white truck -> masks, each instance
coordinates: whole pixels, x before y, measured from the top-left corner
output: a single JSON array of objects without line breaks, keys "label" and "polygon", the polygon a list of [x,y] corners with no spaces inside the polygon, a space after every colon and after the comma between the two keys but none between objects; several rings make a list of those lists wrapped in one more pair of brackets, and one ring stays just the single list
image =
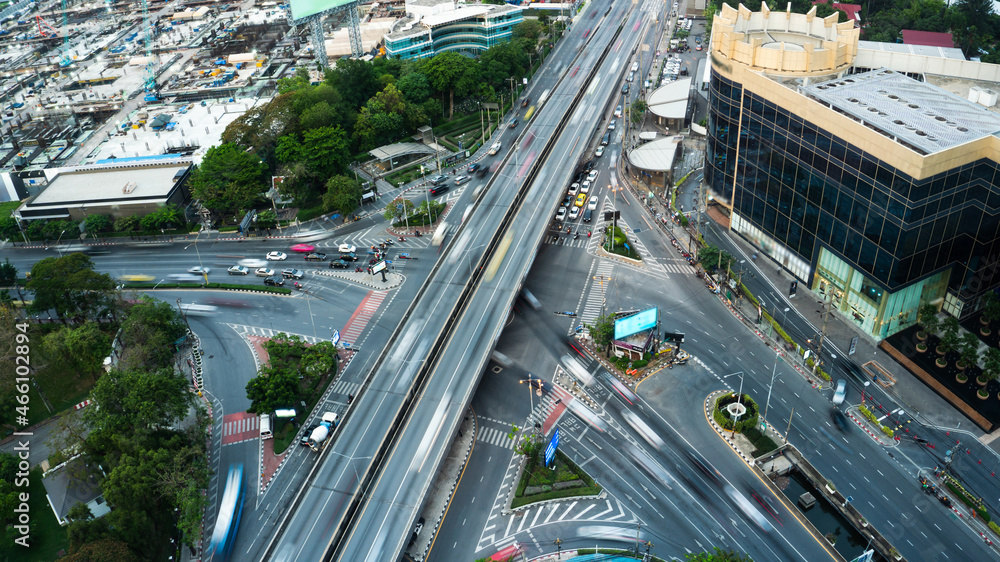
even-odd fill
[{"label": "white truck", "polygon": [[308,443],[311,449],[318,452],[322,450],[326,445],[330,434],[336,426],[338,421],[338,417],[336,413],[332,412],[326,412],[322,417],[320,425],[313,430],[309,437]]}]

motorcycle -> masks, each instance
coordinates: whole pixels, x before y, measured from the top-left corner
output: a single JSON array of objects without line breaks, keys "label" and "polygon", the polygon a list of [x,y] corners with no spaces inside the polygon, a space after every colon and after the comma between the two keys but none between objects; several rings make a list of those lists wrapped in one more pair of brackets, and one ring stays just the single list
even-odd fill
[{"label": "motorcycle", "polygon": [[295,289],[300,290],[301,290],[302,286],[302,284],[297,282],[296,281],[293,285]]},{"label": "motorcycle", "polygon": [[364,270],[361,266],[357,266],[355,270],[357,272],[364,272]]},{"label": "motorcycle", "polygon": [[592,235],[592,231],[588,230],[587,236],[588,236],[589,239]]},{"label": "motorcycle", "polygon": [[574,240],[578,239],[579,237],[579,232],[575,232],[574,235]]},{"label": "motorcycle", "polygon": [[421,231],[415,231],[415,236],[418,237],[422,236],[422,235]]},{"label": "motorcycle", "polygon": [[402,242],[406,239],[402,236],[399,236],[398,239],[401,243]]},{"label": "motorcycle", "polygon": [[565,230],[566,233],[569,233],[571,231],[571,227],[567,226]]},{"label": "motorcycle", "polygon": [[382,244],[389,245],[394,245],[394,241],[393,243],[392,239],[386,239],[386,241]]},{"label": "motorcycle", "polygon": [[349,394],[348,396],[347,403],[350,404],[351,404],[354,398],[353,394]]},{"label": "motorcycle", "polygon": [[411,257],[409,253],[402,253],[398,255],[399,259],[406,259],[415,260],[416,258]]}]

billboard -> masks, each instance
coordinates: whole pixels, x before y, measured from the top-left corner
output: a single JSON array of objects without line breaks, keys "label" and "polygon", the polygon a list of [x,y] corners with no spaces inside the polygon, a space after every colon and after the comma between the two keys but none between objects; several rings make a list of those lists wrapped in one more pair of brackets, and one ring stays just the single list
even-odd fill
[{"label": "billboard", "polygon": [[290,0],[290,7],[293,21],[297,22],[314,15],[346,5],[351,4],[353,0]]},{"label": "billboard", "polygon": [[631,316],[616,320],[614,326],[614,340],[623,340],[629,336],[656,327],[657,321],[658,310],[654,307]]},{"label": "billboard", "polygon": [[558,448],[560,437],[559,427],[557,427],[554,434],[547,447],[544,453],[544,459],[546,467],[550,466]]}]

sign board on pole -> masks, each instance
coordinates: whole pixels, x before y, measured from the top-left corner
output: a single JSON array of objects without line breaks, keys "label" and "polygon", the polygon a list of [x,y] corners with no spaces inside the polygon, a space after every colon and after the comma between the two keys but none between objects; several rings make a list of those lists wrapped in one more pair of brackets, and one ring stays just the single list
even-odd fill
[{"label": "sign board on pole", "polygon": [[658,319],[658,309],[654,307],[631,316],[614,321],[614,340],[623,340],[629,336],[656,327]]},{"label": "sign board on pole", "polygon": [[386,269],[386,263],[384,260],[375,264],[372,268],[373,273],[378,273]]},{"label": "sign board on pole", "polygon": [[339,330],[334,330],[331,340],[331,343],[335,346],[339,343],[341,336]]},{"label": "sign board on pole", "polygon": [[549,466],[554,458],[558,447],[559,441],[560,432],[558,427],[557,427],[552,438],[549,443],[545,451],[544,456],[545,465]]},{"label": "sign board on pole", "polygon": [[349,4],[351,0],[290,0],[290,6],[293,23],[299,23],[305,18]]}]

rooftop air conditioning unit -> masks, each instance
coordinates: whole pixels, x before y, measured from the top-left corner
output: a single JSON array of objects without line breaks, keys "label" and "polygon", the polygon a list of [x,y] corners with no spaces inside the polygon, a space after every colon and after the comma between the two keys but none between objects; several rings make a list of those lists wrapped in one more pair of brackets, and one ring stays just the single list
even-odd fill
[{"label": "rooftop air conditioning unit", "polygon": [[986,107],[990,107],[994,106],[997,102],[998,96],[997,92],[987,89],[981,91],[979,98],[978,103]]},{"label": "rooftop air conditioning unit", "polygon": [[979,103],[980,94],[983,89],[977,86],[970,87],[970,89],[967,100],[975,103]]}]

